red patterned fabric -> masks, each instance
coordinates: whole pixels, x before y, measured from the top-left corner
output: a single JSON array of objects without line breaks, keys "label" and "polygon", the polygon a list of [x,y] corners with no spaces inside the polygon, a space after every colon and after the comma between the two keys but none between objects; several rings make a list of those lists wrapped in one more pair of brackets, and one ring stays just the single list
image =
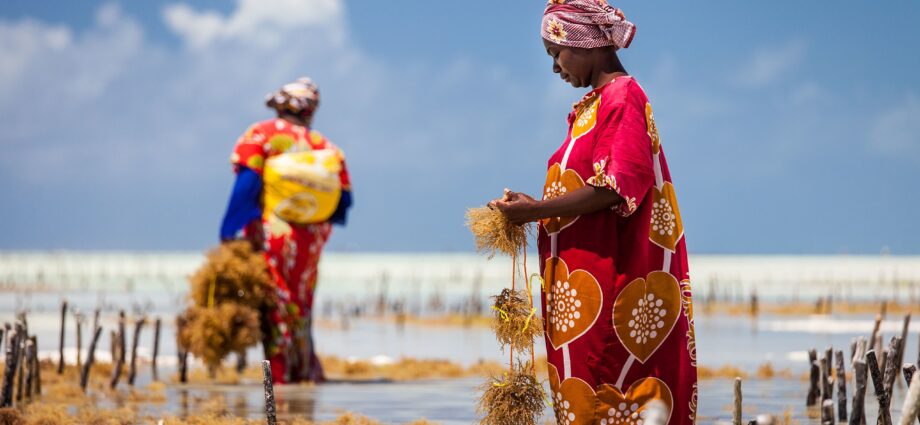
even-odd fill
[{"label": "red patterned fabric", "polygon": [[670,424],[690,424],[695,422],[697,390],[696,353],[688,262],[679,209],[650,105],[640,85],[632,77],[621,77],[587,94],[569,116],[569,135],[561,147],[550,157],[543,198],[548,199],[591,185],[615,191],[625,200],[614,208],[576,217],[558,217],[541,221],[538,243],[545,285],[542,298],[552,397],[558,424],[604,424],[639,423],[652,401],[663,403],[670,411]]},{"label": "red patterned fabric", "polygon": [[636,32],[636,26],[627,20],[622,11],[609,5],[606,0],[550,0],[544,13],[541,29],[543,38],[556,44],[570,47],[587,48],[593,48],[611,46],[618,48],[628,48]]}]

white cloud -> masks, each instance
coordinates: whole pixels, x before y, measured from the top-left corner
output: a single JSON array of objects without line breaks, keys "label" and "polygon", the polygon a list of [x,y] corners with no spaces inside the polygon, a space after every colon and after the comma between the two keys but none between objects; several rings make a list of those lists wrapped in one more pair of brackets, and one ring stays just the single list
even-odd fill
[{"label": "white cloud", "polygon": [[911,95],[901,104],[882,112],[876,119],[870,135],[870,148],[878,153],[904,159],[908,159],[920,163],[920,102],[915,96]]},{"label": "white cloud", "polygon": [[208,11],[196,11],[186,4],[174,4],[166,7],[163,13],[164,19],[169,28],[184,39],[190,47],[197,49],[205,48],[217,41],[237,39],[272,47],[277,46],[283,39],[284,33],[294,28],[314,26],[326,26],[333,30],[340,29],[342,25],[343,7],[341,0],[238,0],[237,8],[230,16],[224,17],[217,13]]},{"label": "white cloud", "polygon": [[736,81],[741,85],[754,87],[763,86],[774,82],[797,67],[804,59],[807,52],[807,44],[800,40],[794,40],[782,45],[767,47],[755,52],[745,65],[741,67],[736,76]]}]

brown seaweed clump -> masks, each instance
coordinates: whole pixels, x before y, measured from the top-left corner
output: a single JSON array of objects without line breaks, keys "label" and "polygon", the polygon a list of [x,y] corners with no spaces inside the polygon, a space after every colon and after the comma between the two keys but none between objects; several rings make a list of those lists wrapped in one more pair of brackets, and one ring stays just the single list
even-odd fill
[{"label": "brown seaweed clump", "polygon": [[543,335],[543,328],[542,323],[536,316],[535,310],[531,306],[524,291],[513,291],[505,287],[499,295],[492,297],[494,301],[492,309],[494,313],[494,318],[492,325],[496,337],[502,348],[508,346],[517,351],[531,351],[535,339]]},{"label": "brown seaweed clump", "polygon": [[17,409],[10,407],[6,407],[4,408],[0,408],[0,425],[25,425],[25,421],[21,413]]},{"label": "brown seaweed clump", "polygon": [[477,408],[478,414],[482,415],[481,425],[535,425],[545,409],[545,399],[541,385],[532,373],[533,367],[529,362],[525,364],[519,362],[509,372],[505,372],[502,376],[493,376],[491,380],[480,388],[483,392]]},{"label": "brown seaweed clump", "polygon": [[474,235],[478,252],[487,253],[490,259],[498,252],[514,257],[526,247],[528,229],[527,225],[512,225],[500,211],[487,207],[469,208],[466,213],[467,225]]},{"label": "brown seaweed clump", "polygon": [[190,296],[194,305],[202,307],[230,302],[246,306],[256,310],[274,304],[273,293],[274,286],[263,255],[253,250],[249,241],[242,240],[224,243],[207,253],[207,260],[190,278]]},{"label": "brown seaweed clump", "polygon": [[185,323],[179,332],[179,344],[205,363],[210,370],[217,369],[225,357],[231,353],[243,351],[247,348],[258,343],[261,338],[259,315],[256,311],[248,307],[231,303],[225,303],[210,308],[194,306],[185,311],[183,318]]}]

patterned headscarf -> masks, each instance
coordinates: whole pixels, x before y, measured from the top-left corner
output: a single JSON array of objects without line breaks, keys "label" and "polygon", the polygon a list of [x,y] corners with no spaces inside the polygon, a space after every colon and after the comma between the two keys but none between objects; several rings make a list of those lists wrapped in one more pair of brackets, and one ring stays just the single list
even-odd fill
[{"label": "patterned headscarf", "polygon": [[609,46],[614,46],[618,49],[628,47],[636,33],[636,27],[632,22],[627,21],[622,11],[609,5],[607,0],[549,0],[542,22],[542,35],[544,39],[563,46],[583,48],[593,48]]},{"label": "patterned headscarf", "polygon": [[309,77],[301,77],[294,82],[286,84],[276,92],[269,94],[266,99],[266,105],[277,110],[280,113],[288,113],[308,119],[312,116],[319,105],[320,94],[317,86]]}]

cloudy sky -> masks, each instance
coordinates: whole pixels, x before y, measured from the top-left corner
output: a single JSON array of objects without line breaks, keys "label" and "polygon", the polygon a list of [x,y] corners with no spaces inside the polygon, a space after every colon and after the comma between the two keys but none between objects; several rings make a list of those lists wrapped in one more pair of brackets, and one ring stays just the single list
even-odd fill
[{"label": "cloudy sky", "polygon": [[[227,160],[235,139],[250,123],[272,116],[261,104],[264,94],[299,75],[310,75],[320,84],[324,97],[315,126],[346,151],[355,186],[356,204],[349,227],[336,232],[330,247],[340,251],[469,251],[472,242],[463,226],[463,209],[484,203],[506,187],[532,193],[541,191],[546,159],[564,139],[566,112],[583,93],[567,87],[551,71],[538,34],[542,0],[397,1],[333,0],[83,1],[4,0],[0,8],[0,209],[0,249],[201,249],[213,244],[233,178]],[[649,92],[677,188],[692,253],[919,253],[920,165],[920,2],[796,1],[750,2],[711,0],[699,2],[622,0],[617,3],[639,27],[637,38],[621,59]]]}]

